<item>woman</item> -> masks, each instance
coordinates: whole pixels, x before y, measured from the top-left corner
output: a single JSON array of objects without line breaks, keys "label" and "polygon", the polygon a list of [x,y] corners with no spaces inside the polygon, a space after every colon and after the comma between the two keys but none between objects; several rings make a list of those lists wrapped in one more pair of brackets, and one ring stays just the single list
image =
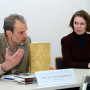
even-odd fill
[{"label": "woman", "polygon": [[90,68],[90,34],[87,34],[87,32],[90,32],[90,16],[86,11],[82,10],[78,11],[72,16],[70,23],[70,26],[73,30],[74,31],[70,34],[66,36],[61,39],[62,52],[63,58],[63,68]]}]

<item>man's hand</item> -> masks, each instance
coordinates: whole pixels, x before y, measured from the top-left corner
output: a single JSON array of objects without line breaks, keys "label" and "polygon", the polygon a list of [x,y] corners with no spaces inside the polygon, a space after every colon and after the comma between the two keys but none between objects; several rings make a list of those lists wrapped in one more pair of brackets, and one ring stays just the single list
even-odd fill
[{"label": "man's hand", "polygon": [[50,70],[56,70],[56,68],[54,67],[50,67]]},{"label": "man's hand", "polygon": [[18,63],[19,65],[19,63],[21,60],[24,54],[24,50],[23,49],[19,49],[15,52],[16,53],[11,56],[9,56],[9,51],[7,47],[6,49],[5,62],[3,63],[1,67],[2,67],[3,71],[6,71],[12,68],[13,67],[15,67]]}]

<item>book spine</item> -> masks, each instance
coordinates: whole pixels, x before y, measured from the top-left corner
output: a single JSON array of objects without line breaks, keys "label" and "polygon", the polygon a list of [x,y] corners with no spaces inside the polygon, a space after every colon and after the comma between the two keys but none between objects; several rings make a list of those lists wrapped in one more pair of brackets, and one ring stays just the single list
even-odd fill
[{"label": "book spine", "polygon": [[25,80],[25,82],[32,82],[33,80],[33,78],[28,78],[23,80]]},{"label": "book spine", "polygon": [[14,81],[20,82],[24,81],[22,82],[34,82],[32,81],[36,79],[32,78],[22,78],[16,77],[18,78],[14,78]]}]

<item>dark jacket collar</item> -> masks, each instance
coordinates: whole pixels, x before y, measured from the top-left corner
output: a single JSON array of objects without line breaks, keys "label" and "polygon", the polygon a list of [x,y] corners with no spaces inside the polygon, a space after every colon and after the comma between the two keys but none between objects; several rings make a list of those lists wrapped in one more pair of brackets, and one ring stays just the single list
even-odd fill
[{"label": "dark jacket collar", "polygon": [[[72,42],[76,41],[76,38],[74,34],[74,30],[72,33],[68,35],[70,37],[68,37],[71,43]],[[85,38],[90,41],[90,34],[87,34],[87,32]]]}]

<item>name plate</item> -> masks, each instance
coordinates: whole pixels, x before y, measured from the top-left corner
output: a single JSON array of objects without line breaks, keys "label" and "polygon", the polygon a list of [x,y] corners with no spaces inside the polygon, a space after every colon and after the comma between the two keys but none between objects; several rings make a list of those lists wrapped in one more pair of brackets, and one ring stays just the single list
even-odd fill
[{"label": "name plate", "polygon": [[45,71],[41,71],[35,72],[35,75],[37,79],[38,85],[39,86],[53,85],[60,84],[67,84],[76,83],[77,82],[76,79],[74,72],[74,70],[72,69],[63,69],[59,70],[53,70]]}]

